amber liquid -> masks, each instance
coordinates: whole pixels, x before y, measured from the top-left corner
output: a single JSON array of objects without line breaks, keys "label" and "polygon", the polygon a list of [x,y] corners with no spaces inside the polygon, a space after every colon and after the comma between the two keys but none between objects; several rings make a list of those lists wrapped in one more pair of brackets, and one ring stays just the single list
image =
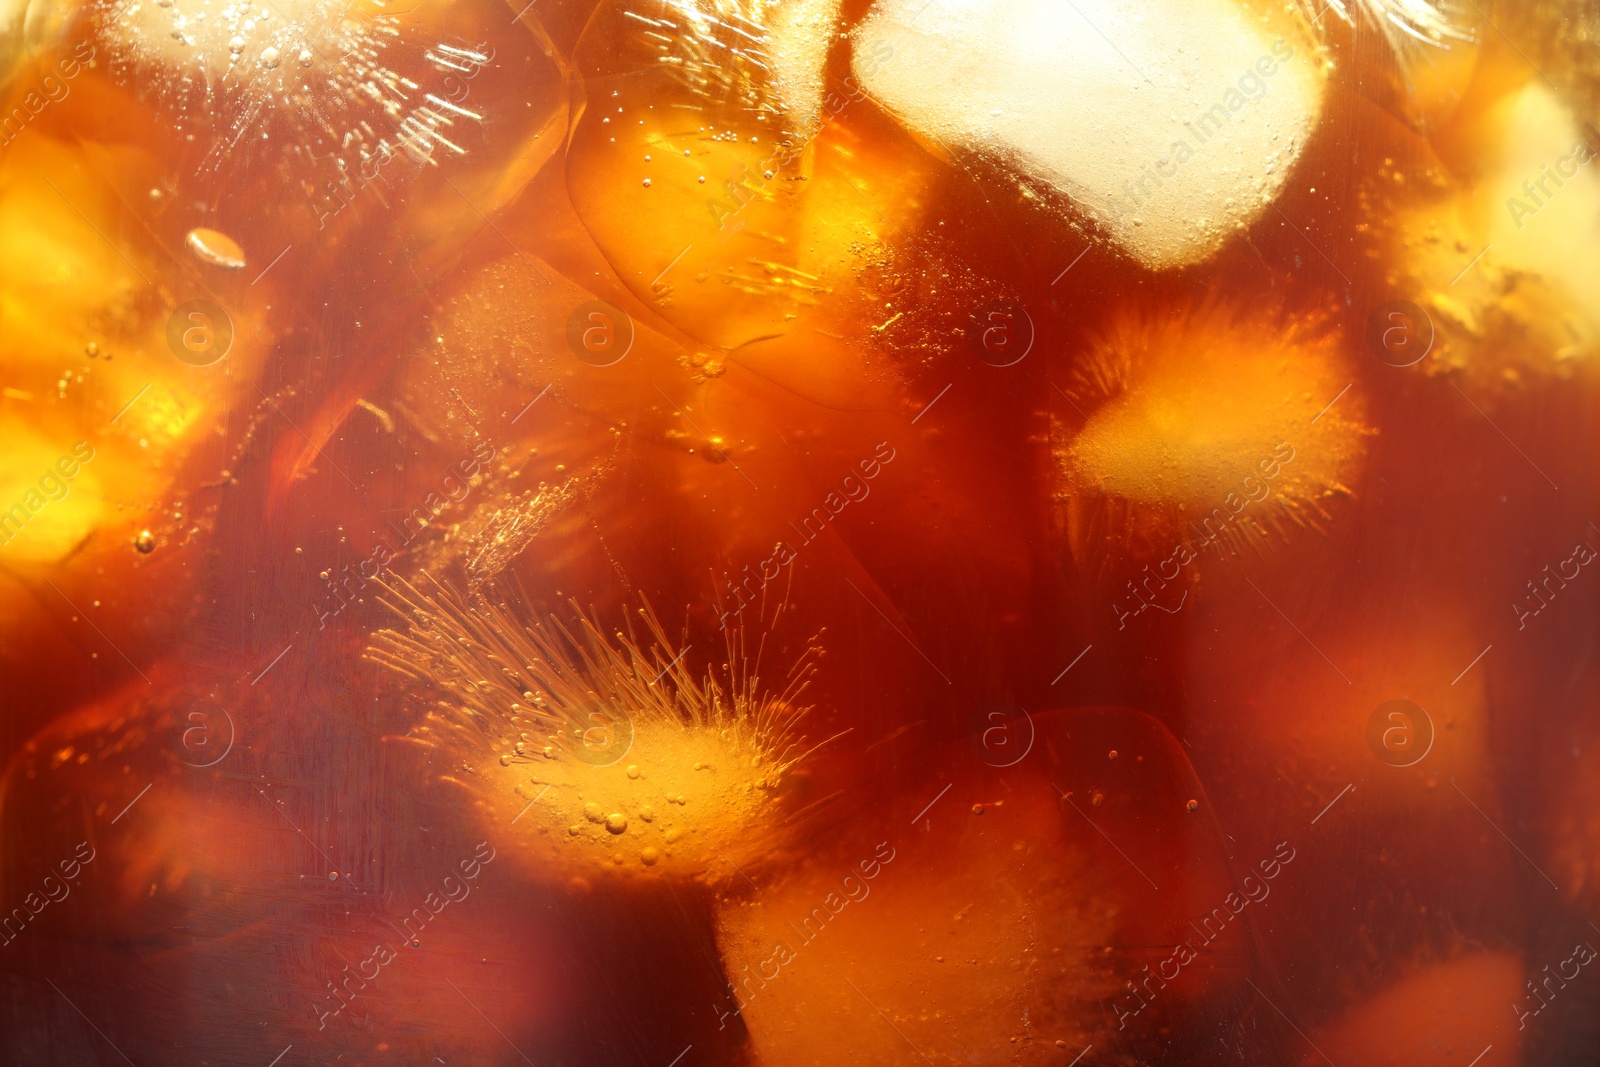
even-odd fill
[{"label": "amber liquid", "polygon": [[[1596,383],[1594,54],[1574,3],[1466,16],[1452,48],[1397,53],[1371,23],[1245,8],[1288,34],[1319,95],[1281,188],[1188,263],[1166,264],[1019,152],[969,146],[919,129],[862,65],[872,4],[823,5],[815,33],[782,5],[585,3],[229,7],[30,9],[6,55],[0,159],[0,645],[7,766],[0,802],[0,1059],[7,1063],[722,1064],[1590,1064],[1596,1057],[1597,664]],[[1129,192],[1153,224],[1209,161],[1196,158]],[[1288,59],[1260,99],[1286,98]]]}]

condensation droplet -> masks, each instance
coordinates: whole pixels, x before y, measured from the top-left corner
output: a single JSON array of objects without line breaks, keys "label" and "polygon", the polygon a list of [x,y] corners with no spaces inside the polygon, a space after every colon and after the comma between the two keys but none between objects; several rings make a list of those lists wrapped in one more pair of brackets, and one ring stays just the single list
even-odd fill
[{"label": "condensation droplet", "polygon": [[152,552],[156,546],[156,540],[153,534],[148,530],[141,530],[136,536],[134,542],[134,546],[141,554],[148,554]]},{"label": "condensation droplet", "polygon": [[300,66],[305,67],[309,67],[312,62],[312,54],[308,49],[303,49],[298,53],[297,60]]},{"label": "condensation droplet", "polygon": [[639,767],[636,765],[629,765],[626,769],[627,776],[631,779],[638,779],[641,773]]},{"label": "condensation droplet", "polygon": [[583,813],[586,819],[593,823],[600,823],[606,821],[606,816],[602,808],[597,804],[593,802],[584,804]]},{"label": "condensation droplet", "polygon": [[647,866],[653,866],[659,861],[661,853],[653,847],[647,847],[641,851],[640,859]]},{"label": "condensation droplet", "polygon": [[1198,811],[1200,804],[1197,799],[1190,799],[1185,806],[1187,811],[1191,813]]},{"label": "condensation droplet", "polygon": [[269,46],[260,53],[260,64],[267,69],[275,69],[279,62],[280,54],[277,48]]},{"label": "condensation droplet", "polygon": [[625,815],[619,812],[615,812],[607,816],[605,820],[606,829],[612,834],[617,835],[625,832],[628,825],[628,821]]}]

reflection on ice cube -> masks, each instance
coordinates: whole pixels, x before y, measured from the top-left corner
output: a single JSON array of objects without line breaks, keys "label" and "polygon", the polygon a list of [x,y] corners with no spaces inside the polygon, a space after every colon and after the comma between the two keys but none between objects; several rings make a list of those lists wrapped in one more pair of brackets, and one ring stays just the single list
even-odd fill
[{"label": "reflection on ice cube", "polygon": [[856,33],[856,75],[868,91],[923,137],[1009,162],[1029,181],[1064,194],[1094,218],[1126,251],[1152,269],[1180,266],[1205,260],[1233,232],[1249,225],[1275,199],[1321,112],[1322,70],[1313,45],[1294,20],[1257,21],[1230,0],[1134,4],[1119,0],[1089,0],[1065,6],[1046,0],[976,3],[947,0],[884,0]]}]

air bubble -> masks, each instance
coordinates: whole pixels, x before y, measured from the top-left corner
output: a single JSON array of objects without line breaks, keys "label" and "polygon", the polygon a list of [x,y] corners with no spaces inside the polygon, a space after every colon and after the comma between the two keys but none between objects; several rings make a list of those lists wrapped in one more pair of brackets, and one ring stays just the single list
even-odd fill
[{"label": "air bubble", "polygon": [[185,243],[191,252],[203,262],[225,269],[234,270],[243,268],[246,264],[245,254],[241,246],[229,236],[216,230],[197,226],[188,232]]}]

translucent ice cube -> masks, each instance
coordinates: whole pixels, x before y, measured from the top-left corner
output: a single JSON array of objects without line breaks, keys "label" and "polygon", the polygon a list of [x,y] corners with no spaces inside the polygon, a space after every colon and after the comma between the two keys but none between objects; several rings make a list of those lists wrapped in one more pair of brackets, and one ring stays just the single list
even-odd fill
[{"label": "translucent ice cube", "polygon": [[1435,143],[1448,164],[1457,170],[1461,181],[1442,196],[1419,200],[1395,213],[1398,254],[1438,333],[1437,356],[1423,365],[1432,373],[1466,372],[1477,396],[1496,401],[1524,383],[1571,375],[1600,351],[1600,257],[1593,240],[1600,231],[1600,179],[1595,138],[1559,97],[1535,77],[1461,116]]},{"label": "translucent ice cube", "polygon": [[789,114],[792,127],[806,138],[812,135],[820,123],[824,96],[823,77],[828,48],[839,13],[841,0],[789,0],[773,7],[769,14],[767,50],[773,58],[772,83],[780,102]]},{"label": "translucent ice cube", "polygon": [[1065,194],[1096,219],[1130,254],[1154,269],[1203,261],[1233,231],[1248,225],[1274,200],[1320,113],[1322,86],[1317,57],[1292,20],[1258,21],[1230,0],[1136,4],[1123,0],[987,0],[882,0],[855,34],[855,75],[876,98],[924,137],[1002,159],[1036,182]]}]

